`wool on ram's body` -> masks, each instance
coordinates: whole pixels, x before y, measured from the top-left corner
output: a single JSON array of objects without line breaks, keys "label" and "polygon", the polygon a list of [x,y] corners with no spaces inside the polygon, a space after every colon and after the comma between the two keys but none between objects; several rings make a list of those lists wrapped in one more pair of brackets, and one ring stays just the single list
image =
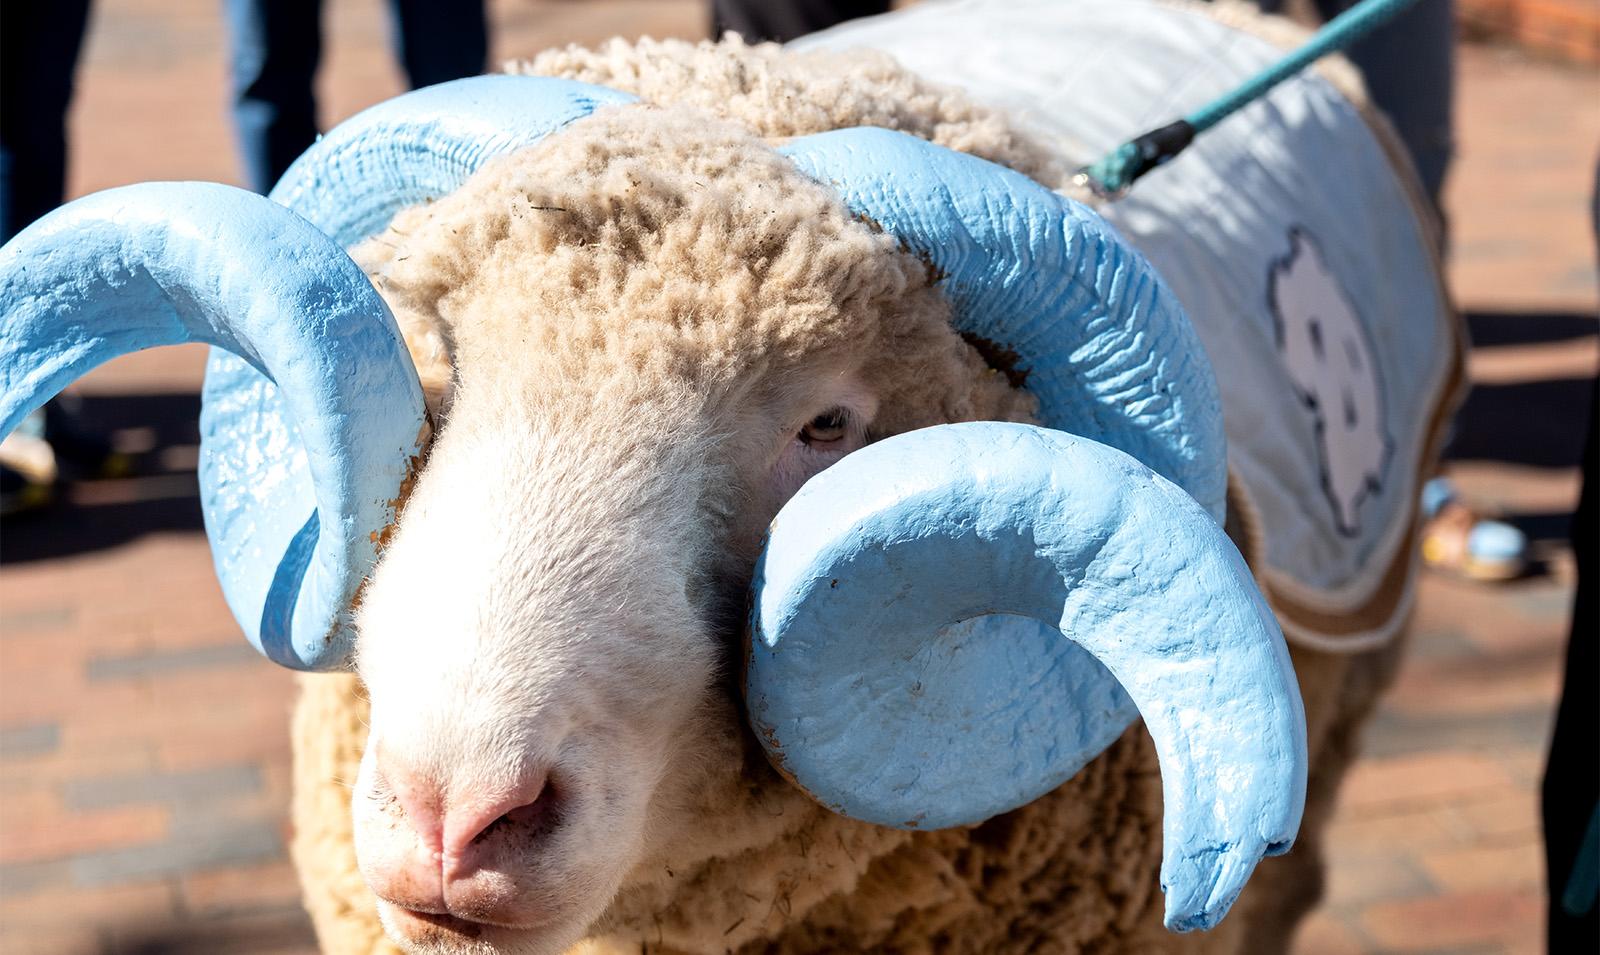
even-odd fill
[{"label": "wool on ram's body", "polygon": [[[796,54],[729,41],[717,46],[646,42],[553,52],[517,69],[636,91],[650,105],[603,109],[535,147],[489,163],[454,194],[408,212],[354,252],[399,318],[441,429],[390,549],[362,601],[358,666],[372,693],[371,727],[414,768],[445,776],[465,761],[490,785],[516,776],[520,754],[536,751],[586,794],[585,807],[528,873],[583,898],[547,900],[564,921],[549,937],[575,939],[593,922],[586,951],[1218,951],[1276,951],[1317,893],[1319,834],[1360,726],[1396,655],[1393,648],[1344,657],[1294,650],[1308,717],[1312,773],[1305,821],[1296,853],[1269,861],[1216,932],[1175,937],[1160,925],[1161,788],[1153,747],[1137,725],[1068,783],[1032,804],[972,828],[926,833],[877,828],[824,811],[774,771],[744,726],[736,681],[744,594],[764,526],[799,483],[860,442],[936,423],[1028,419],[1033,403],[954,330],[927,268],[772,150],[773,139],[859,125],[896,127],[1059,184],[1059,168],[997,115],[914,78],[883,57]],[[309,676],[296,718],[296,858],[320,937],[329,952],[389,951],[353,848],[358,840],[379,856],[406,821],[365,760],[368,697],[353,677]],[[850,424],[840,443],[804,441],[806,422],[839,410]]]}]

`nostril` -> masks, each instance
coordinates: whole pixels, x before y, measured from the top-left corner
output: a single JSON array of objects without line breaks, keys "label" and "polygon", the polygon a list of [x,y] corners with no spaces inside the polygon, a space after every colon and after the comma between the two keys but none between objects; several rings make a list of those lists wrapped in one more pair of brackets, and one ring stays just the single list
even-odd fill
[{"label": "nostril", "polygon": [[548,784],[533,802],[520,806],[505,813],[475,838],[480,838],[496,826],[505,823],[527,826],[535,824],[543,817],[550,801],[548,797],[549,789]]},{"label": "nostril", "polygon": [[469,845],[481,842],[500,830],[515,827],[527,829],[536,825],[545,815],[549,800],[542,793],[535,801],[519,806],[500,815],[467,840]]},{"label": "nostril", "polygon": [[509,827],[528,828],[538,825],[548,814],[553,794],[545,776],[538,775],[497,796],[453,807],[444,820],[443,844],[446,855],[459,861],[469,847],[486,839],[502,828]]}]

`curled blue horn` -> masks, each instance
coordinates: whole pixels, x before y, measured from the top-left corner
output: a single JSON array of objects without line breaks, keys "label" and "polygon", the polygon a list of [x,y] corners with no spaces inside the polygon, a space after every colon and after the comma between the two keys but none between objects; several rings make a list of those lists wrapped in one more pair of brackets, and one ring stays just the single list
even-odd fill
[{"label": "curled blue horn", "polygon": [[304,670],[347,667],[353,646],[352,604],[374,562],[428,436],[418,379],[390,313],[344,249],[384,227],[397,210],[447,194],[491,157],[526,146],[605,105],[632,102],[627,94],[585,84],[533,77],[479,77],[417,91],[365,111],[328,134],[293,165],[268,200],[227,187],[200,183],[145,184],[86,197],[48,216],[0,249],[0,383],[5,387],[0,422],[6,430],[84,371],[119,354],[163,344],[212,343],[202,409],[201,497],[219,579],[234,615],[251,641],[275,662]]},{"label": "curled blue horn", "polygon": [[[118,355],[160,345],[202,342],[224,349],[280,394],[281,422],[262,432],[238,460],[210,463],[213,475],[225,472],[228,510],[207,509],[207,526],[228,605],[255,646],[281,664],[307,668],[343,658],[350,606],[375,556],[427,434],[422,392],[393,318],[360,269],[322,231],[276,203],[233,187],[199,183],[151,183],[110,190],[74,202],[34,223],[0,250],[0,435],[84,372]],[[298,471],[284,466],[292,455],[304,463]]]},{"label": "curled blue horn", "polygon": [[[856,452],[808,482],[775,519],[756,574],[746,691],[750,721],[776,764],[818,800],[844,814],[884,825],[929,829],[976,823],[1030,802],[1065,782],[1083,764],[1085,728],[1116,715],[1092,677],[1059,672],[1053,643],[1070,640],[1104,666],[1135,702],[1158,749],[1165,801],[1162,883],[1167,892],[1167,924],[1176,929],[1209,928],[1227,911],[1261,857],[1287,851],[1298,829],[1306,787],[1307,755],[1302,703],[1282,635],[1241,557],[1214,521],[1187,493],[1119,451],[1072,435],[1024,425],[986,422],[939,426],[896,436]],[[1031,631],[973,633],[962,625],[996,615],[1031,620],[1048,627],[1055,641],[1033,640]]]},{"label": "curled blue horn", "polygon": [[1146,261],[1093,212],[1007,169],[897,132],[862,128],[802,137],[782,148],[801,170],[836,189],[846,205],[928,262],[934,283],[950,298],[956,328],[990,347],[1037,398],[1044,429],[997,423],[952,425],[896,436],[850,456],[811,480],[775,519],[756,573],[746,685],[749,719],[773,761],[823,804],[866,821],[914,829],[971,824],[1024,805],[1068,780],[1142,714],[1159,751],[1166,804],[1163,879],[1169,927],[1209,928],[1227,911],[1261,856],[1287,851],[1298,827],[1306,781],[1305,717],[1278,625],[1222,528],[1227,454],[1217,387],[1204,352],[1180,305]]},{"label": "curled blue horn", "polygon": [[909,250],[927,259],[954,309],[955,327],[1015,357],[1011,370],[1037,398],[1042,422],[1125,451],[1189,492],[1220,523],[1226,488],[1226,447],[1219,394],[1205,350],[1177,300],[1146,260],[1095,213],[1013,171],[902,133],[878,128],[854,128],[798,138],[781,149],[800,169],[834,188],[853,211],[898,238]]},{"label": "curled blue horn", "polygon": [[[485,76],[454,81],[409,93],[363,111],[329,132],[293,164],[270,196],[316,225],[340,247],[349,247],[382,230],[399,210],[450,194],[489,159],[526,147],[603,106],[633,102],[631,95],[587,84],[539,77]],[[260,553],[251,533],[256,504],[269,501],[273,509],[305,511],[313,483],[309,459],[299,452],[294,417],[288,413],[282,390],[247,361],[225,349],[212,350],[203,393],[201,491],[219,574],[224,581],[261,579]],[[314,670],[348,666],[354,636],[342,622],[331,639],[287,654],[268,652],[281,663]],[[308,528],[298,539],[303,547],[311,532]]]}]

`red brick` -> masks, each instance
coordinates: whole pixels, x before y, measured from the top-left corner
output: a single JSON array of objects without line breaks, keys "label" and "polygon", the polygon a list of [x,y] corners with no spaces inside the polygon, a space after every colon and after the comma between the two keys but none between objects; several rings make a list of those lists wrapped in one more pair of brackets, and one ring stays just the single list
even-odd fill
[{"label": "red brick", "polygon": [[1332,851],[1343,857],[1366,858],[1386,855],[1399,847],[1420,848],[1457,845],[1459,839],[1446,825],[1438,805],[1433,803],[1388,805],[1358,809],[1347,802],[1342,802],[1330,826],[1328,841]]},{"label": "red brick", "polygon": [[182,900],[187,911],[203,916],[224,912],[233,912],[257,909],[290,907],[299,904],[301,897],[300,887],[292,867],[287,861],[268,864],[221,870],[185,876],[180,883]]},{"label": "red brick", "polygon": [[251,762],[267,764],[288,764],[291,752],[287,713],[266,715],[256,724],[242,731],[235,727],[196,726],[178,738],[163,740],[157,745],[156,762],[162,770],[179,771],[232,762]]},{"label": "red brick", "polygon": [[181,918],[168,921],[119,924],[109,925],[104,933],[111,952],[158,952],[173,951],[234,953],[254,955],[317,955],[308,917],[298,907],[268,912],[254,912],[208,918]]},{"label": "red brick", "polygon": [[0,688],[0,721],[9,724],[24,724],[54,721],[81,708],[85,697],[84,681],[79,673],[63,667],[42,667],[26,681],[7,681]]},{"label": "red brick", "polygon": [[1540,931],[1544,909],[1543,897],[1537,890],[1496,890],[1441,895],[1418,899],[1381,903],[1368,907],[1361,916],[1361,927],[1382,950],[1398,952],[1424,952],[1476,946],[1491,946],[1510,940],[1530,937]]},{"label": "red brick", "polygon": [[1510,750],[1499,755],[1498,760],[1519,786],[1529,793],[1537,793],[1542,782],[1547,760],[1547,754],[1544,744],[1535,749]]},{"label": "red brick", "polygon": [[1375,807],[1413,805],[1445,800],[1487,790],[1503,790],[1511,786],[1511,777],[1492,758],[1471,753],[1440,752],[1378,760],[1370,759],[1356,764],[1348,777],[1340,795],[1341,808],[1353,812],[1362,812]]},{"label": "red brick", "polygon": [[1396,708],[1424,715],[1477,715],[1509,710],[1546,708],[1551,705],[1560,682],[1559,661],[1552,654],[1512,664],[1487,655],[1482,659],[1464,663],[1417,665],[1403,672],[1395,687]]},{"label": "red brick", "polygon": [[1517,44],[1537,54],[1565,59],[1575,63],[1600,64],[1600,11],[1584,0],[1462,0],[1458,13],[1464,26],[1473,36],[1488,37]]},{"label": "red brick", "polygon": [[60,815],[64,812],[61,801],[53,790],[42,788],[29,788],[19,792],[9,793],[0,792],[0,842],[4,841],[4,834],[14,829],[28,825],[32,820]]},{"label": "red brick", "polygon": [[126,847],[159,839],[167,833],[169,814],[163,806],[129,806],[105,810],[34,818],[22,826],[8,826],[0,834],[0,863],[17,863],[65,857],[79,853]]},{"label": "red brick", "polygon": [[1293,955],[1367,955],[1369,950],[1343,921],[1323,911],[1318,911],[1310,916],[1301,926],[1295,936],[1292,949]]},{"label": "red brick", "polygon": [[1600,342],[1592,337],[1552,343],[1479,349],[1473,352],[1469,364],[1469,376],[1478,384],[1514,384],[1528,381],[1557,380],[1564,378],[1594,378],[1600,369]]},{"label": "red brick", "polygon": [[141,745],[155,746],[164,739],[180,737],[198,719],[210,721],[215,729],[236,728],[241,730],[265,725],[267,720],[282,718],[284,711],[280,700],[243,697],[207,708],[154,703],[120,712],[114,711],[91,714],[89,718],[63,727],[63,738],[68,746],[97,746],[114,745],[121,741],[138,741]]},{"label": "red brick", "polygon": [[0,762],[0,799],[23,789],[51,787],[70,779],[148,770],[154,763],[152,743],[142,739],[131,743],[127,740],[113,740],[90,746],[78,746],[62,752],[39,757]]},{"label": "red brick", "polygon": [[20,924],[0,916],[0,937],[5,940],[5,951],[35,955],[94,955],[101,951],[99,930],[94,924],[73,923],[64,919],[50,924]]},{"label": "red brick", "polygon": [[1452,827],[1458,825],[1463,840],[1485,845],[1500,844],[1507,840],[1519,842],[1542,839],[1537,794],[1521,786],[1516,791],[1499,797],[1460,803],[1452,807],[1448,817]]},{"label": "red brick", "polygon": [[1446,892],[1467,892],[1481,890],[1504,890],[1539,889],[1543,880],[1543,841],[1531,839],[1520,844],[1496,846],[1478,846],[1423,854],[1421,864],[1433,882]]},{"label": "red brick", "polygon": [[1326,903],[1335,910],[1344,910],[1384,899],[1409,898],[1431,894],[1435,891],[1434,886],[1408,857],[1411,846],[1394,845],[1388,854],[1363,857],[1354,857],[1342,854],[1334,857],[1327,879]]},{"label": "red brick", "polygon": [[[48,926],[79,923],[87,920],[134,921],[168,918],[176,909],[176,892],[168,883],[142,883],[105,887],[89,888],[75,885],[46,889],[0,901],[0,923],[8,927]],[[19,953],[33,949],[19,948]],[[9,953],[12,949],[0,948]]]}]

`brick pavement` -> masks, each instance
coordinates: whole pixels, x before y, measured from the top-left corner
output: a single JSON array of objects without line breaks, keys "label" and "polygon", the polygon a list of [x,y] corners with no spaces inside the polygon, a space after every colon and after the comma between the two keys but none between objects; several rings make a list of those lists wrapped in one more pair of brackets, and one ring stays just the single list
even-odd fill
[{"label": "brick pavement", "polygon": [[1500,47],[1464,47],[1459,87],[1458,160],[1446,197],[1452,228],[1451,286],[1477,344],[1468,364],[1476,387],[1458,421],[1450,471],[1469,496],[1502,509],[1531,535],[1542,566],[1536,575],[1496,589],[1427,576],[1423,580],[1408,658],[1366,735],[1365,757],[1348,779],[1328,842],[1332,861],[1327,898],[1296,946],[1301,955],[1382,952],[1536,953],[1543,950],[1543,871],[1537,801],[1574,581],[1565,527],[1576,496],[1585,404],[1597,366],[1595,252],[1586,213],[1600,138],[1600,73],[1539,62]]},{"label": "brick pavement", "polygon": [[1458,15],[1468,35],[1509,41],[1544,56],[1577,63],[1600,64],[1600,7],[1591,0],[1462,0],[1457,5]]},{"label": "brick pavement", "polygon": [[[193,486],[195,392],[202,357],[196,349],[170,349],[120,360],[85,380],[85,414],[110,428],[138,462],[133,478],[72,485],[53,515],[6,522],[0,571],[0,953],[307,953],[313,947],[284,851],[291,676],[254,657],[236,634],[212,574]],[[1539,576],[1494,590],[1429,577],[1424,584],[1409,660],[1368,735],[1367,758],[1352,775],[1336,820],[1328,901],[1296,946],[1305,955],[1357,952],[1536,952],[1542,905],[1535,798],[1572,581],[1562,518],[1575,500],[1578,414],[1596,364],[1594,259],[1582,213],[1600,137],[1597,73],[1530,61],[1503,50],[1467,48],[1462,61],[1461,160],[1449,197],[1456,239],[1451,281],[1480,342],[1471,369],[1482,386],[1466,408],[1454,468],[1466,490],[1504,508],[1537,538],[1544,565]],[[220,38],[214,5],[162,0],[100,0],[81,79],[72,183],[75,193],[154,178],[236,179],[222,105]],[[685,0],[592,0],[583,4],[496,0],[497,56],[622,33],[697,35],[700,6]],[[379,0],[333,3],[324,102],[330,121],[399,90],[385,50]]]}]

